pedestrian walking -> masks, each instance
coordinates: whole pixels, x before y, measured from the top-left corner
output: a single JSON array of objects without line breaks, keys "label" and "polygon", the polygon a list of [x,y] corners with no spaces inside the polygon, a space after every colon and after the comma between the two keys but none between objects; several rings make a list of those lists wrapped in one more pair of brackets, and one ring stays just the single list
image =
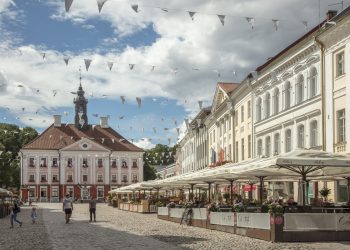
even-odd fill
[{"label": "pedestrian walking", "polygon": [[16,201],[15,203],[14,201],[13,206],[10,207],[10,214],[11,228],[15,227],[13,225],[13,223],[14,221],[18,223],[21,228],[22,226],[22,222],[17,220],[17,215],[20,211],[20,207],[18,205]]},{"label": "pedestrian walking", "polygon": [[65,213],[65,217],[66,223],[69,223],[70,219],[73,209],[73,203],[70,197],[69,193],[67,193],[66,196],[63,201],[63,210]]},{"label": "pedestrian walking", "polygon": [[96,200],[94,196],[91,196],[89,203],[90,220],[91,223],[92,221],[92,214],[94,218],[94,222],[96,222]]},{"label": "pedestrian walking", "polygon": [[34,224],[36,223],[37,216],[36,207],[32,207],[31,216],[33,225]]}]

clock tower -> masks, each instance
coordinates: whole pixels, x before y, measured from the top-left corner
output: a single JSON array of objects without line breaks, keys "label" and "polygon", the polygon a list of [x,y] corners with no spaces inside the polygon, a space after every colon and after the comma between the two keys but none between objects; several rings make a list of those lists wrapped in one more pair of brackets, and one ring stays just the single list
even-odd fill
[{"label": "clock tower", "polygon": [[80,74],[80,84],[77,92],[77,96],[78,97],[74,98],[75,110],[75,127],[76,127],[81,130],[86,130],[88,127],[87,107],[88,100],[84,97],[85,92],[82,87],[81,82],[81,80],[82,78]]}]

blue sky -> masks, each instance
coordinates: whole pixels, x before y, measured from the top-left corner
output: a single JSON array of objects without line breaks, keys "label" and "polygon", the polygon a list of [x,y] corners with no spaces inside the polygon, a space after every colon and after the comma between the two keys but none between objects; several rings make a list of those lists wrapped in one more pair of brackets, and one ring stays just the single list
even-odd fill
[{"label": "blue sky", "polygon": [[[156,143],[168,144],[168,137],[174,144],[178,137],[176,128],[180,128],[182,136],[185,132],[184,119],[194,117],[199,110],[198,101],[203,101],[205,107],[211,104],[217,82],[238,82],[254,69],[307,31],[301,21],[307,21],[309,28],[317,24],[319,11],[323,17],[328,8],[339,9],[340,6],[327,6],[337,1],[327,0],[321,1],[321,9],[318,10],[318,0],[305,1],[301,0],[254,0],[248,1],[240,0],[230,1],[172,0],[168,1],[154,0],[147,1],[147,5],[139,4],[139,13],[134,12],[130,5],[136,3],[126,0],[108,0],[99,15],[96,0],[74,0],[69,13],[64,12],[64,0],[0,0],[0,74],[0,116],[3,122],[15,123],[21,126],[32,126],[40,132],[51,124],[53,114],[62,114],[64,122],[73,122],[73,91],[77,90],[79,82],[79,68],[82,68],[82,83],[89,101],[88,108],[89,122],[95,124],[100,121],[91,114],[109,115],[111,126],[127,138],[132,139],[141,147],[150,147]],[[215,14],[226,14],[224,27]],[[84,59],[92,59],[89,71],[85,70]],[[254,29],[246,22],[246,17],[254,17]],[[273,25],[271,19],[280,19],[278,32]],[[136,97],[142,98],[142,108],[137,108]],[[190,10],[197,11],[192,21],[188,14]],[[70,59],[67,67],[62,59],[68,55]],[[112,70],[108,69],[107,62],[114,62]],[[121,103],[120,96],[126,96],[126,104]],[[159,8],[168,8],[167,13]],[[157,133],[153,133],[153,127],[157,128]],[[135,64],[131,71],[129,64]],[[147,142],[140,138],[150,138]],[[52,92],[58,91],[54,97]]]}]

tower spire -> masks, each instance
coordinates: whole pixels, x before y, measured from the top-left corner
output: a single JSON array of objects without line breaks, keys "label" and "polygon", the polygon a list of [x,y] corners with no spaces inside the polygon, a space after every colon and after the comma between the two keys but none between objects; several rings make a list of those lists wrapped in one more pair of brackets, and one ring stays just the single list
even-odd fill
[{"label": "tower spire", "polygon": [[88,127],[87,107],[88,100],[86,99],[84,95],[85,93],[82,87],[82,80],[81,67],[79,67],[79,87],[77,92],[77,96],[74,100],[75,108],[75,125],[78,129],[83,130],[87,129]]}]

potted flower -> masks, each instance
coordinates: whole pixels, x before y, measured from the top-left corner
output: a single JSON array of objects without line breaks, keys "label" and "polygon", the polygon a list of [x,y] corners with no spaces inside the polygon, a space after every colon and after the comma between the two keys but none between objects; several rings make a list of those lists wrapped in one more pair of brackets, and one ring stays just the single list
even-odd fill
[{"label": "potted flower", "polygon": [[218,208],[216,204],[214,203],[210,203],[207,207],[208,211],[211,212],[217,212],[218,210]]},{"label": "potted flower", "polygon": [[326,203],[327,201],[327,197],[330,195],[331,191],[331,190],[326,187],[325,187],[319,191],[320,194],[323,198]]},{"label": "potted flower", "polygon": [[242,203],[237,203],[233,205],[233,211],[236,212],[243,212],[244,211],[244,207]]},{"label": "potted flower", "polygon": [[268,204],[268,212],[271,214],[282,214],[284,213],[284,209],[282,205],[278,204],[277,202],[273,202],[273,203]]}]

